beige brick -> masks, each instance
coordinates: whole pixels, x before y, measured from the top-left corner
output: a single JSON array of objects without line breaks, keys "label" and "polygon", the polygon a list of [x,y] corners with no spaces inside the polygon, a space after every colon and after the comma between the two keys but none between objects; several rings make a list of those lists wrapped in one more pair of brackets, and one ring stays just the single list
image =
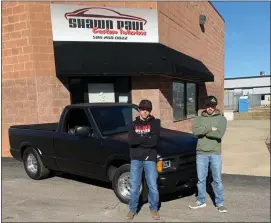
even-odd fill
[{"label": "beige brick", "polygon": [[[39,123],[57,121],[65,105],[70,103],[69,92],[57,78],[55,70],[50,12],[50,2],[2,2],[2,8],[2,55],[3,59],[2,76],[3,113],[2,122],[2,135],[6,136],[8,128],[11,124],[22,123]],[[200,98],[199,106],[203,107],[202,103],[204,96],[211,93],[217,96],[222,108],[223,104],[224,58],[224,23],[208,2],[124,2],[105,1],[101,2],[80,2],[61,1],[53,3],[107,6],[145,8],[158,8],[159,32],[160,43],[193,57],[202,61],[215,76],[215,83],[201,84],[199,92]],[[153,102],[154,107],[153,114],[161,119],[164,127],[186,131],[191,131],[191,120],[172,122],[172,109],[170,104],[172,100],[172,83],[170,79],[157,76],[132,77],[132,99],[135,104],[145,97]],[[198,16],[203,12],[207,15],[206,32],[202,33],[198,24]],[[2,153],[8,154],[8,140],[4,140]]]},{"label": "beige brick", "polygon": [[[158,16],[159,20],[159,30],[160,42],[165,45],[202,61],[209,70],[215,75],[215,82],[206,84],[206,88],[200,88],[200,95],[213,94],[218,97],[219,102],[219,107],[223,109],[223,98],[221,94],[223,88],[224,74],[224,60],[223,62],[224,54],[224,22],[215,11],[209,3],[205,2],[163,2],[161,1],[157,3],[159,14]],[[206,32],[202,34],[198,21],[199,16],[203,10],[208,19],[206,25]],[[175,35],[171,35],[174,31]],[[201,102],[200,106],[202,106]]]}]

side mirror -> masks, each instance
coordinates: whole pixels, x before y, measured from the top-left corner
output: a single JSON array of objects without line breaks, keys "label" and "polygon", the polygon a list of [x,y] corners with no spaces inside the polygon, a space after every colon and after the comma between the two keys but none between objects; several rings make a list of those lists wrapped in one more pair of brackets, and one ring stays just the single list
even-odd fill
[{"label": "side mirror", "polygon": [[79,126],[75,128],[75,135],[83,137],[87,137],[92,133],[92,129],[86,126]]}]

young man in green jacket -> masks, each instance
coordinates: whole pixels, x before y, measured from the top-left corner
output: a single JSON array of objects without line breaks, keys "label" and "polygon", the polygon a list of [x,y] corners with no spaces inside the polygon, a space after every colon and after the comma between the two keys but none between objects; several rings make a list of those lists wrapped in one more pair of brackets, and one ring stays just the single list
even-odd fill
[{"label": "young man in green jacket", "polygon": [[196,209],[201,208],[206,206],[206,180],[208,173],[209,164],[213,179],[212,185],[214,192],[215,196],[215,200],[216,206],[220,212],[228,212],[224,204],[224,190],[221,177],[222,172],[221,140],[225,133],[227,125],[227,120],[220,112],[217,108],[217,99],[213,96],[209,96],[206,101],[206,109],[202,112],[201,116],[196,117],[193,123],[192,130],[194,135],[198,136],[197,154],[196,159],[197,168],[198,184],[197,182],[198,194],[197,199],[194,205],[188,206],[192,209]]}]

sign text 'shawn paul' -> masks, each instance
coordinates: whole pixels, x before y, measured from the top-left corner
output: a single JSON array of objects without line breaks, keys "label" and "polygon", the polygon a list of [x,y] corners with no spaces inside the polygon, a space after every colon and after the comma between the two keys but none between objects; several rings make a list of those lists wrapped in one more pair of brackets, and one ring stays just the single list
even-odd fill
[{"label": "sign text 'shawn paul'", "polygon": [[100,42],[116,42],[151,43],[159,43],[158,30],[158,13],[157,9],[129,8],[123,8],[100,6],[83,5],[63,4],[58,4],[50,3],[53,38],[54,41],[67,41]]},{"label": "sign text 'shawn paul'", "polygon": [[119,34],[124,35],[129,35],[146,36],[147,34],[145,30],[144,32],[144,22],[138,21],[123,21],[119,20],[115,21],[112,20],[94,19],[72,18],[69,18],[69,27],[72,28],[84,28],[93,29],[93,34],[102,34],[115,35]]}]

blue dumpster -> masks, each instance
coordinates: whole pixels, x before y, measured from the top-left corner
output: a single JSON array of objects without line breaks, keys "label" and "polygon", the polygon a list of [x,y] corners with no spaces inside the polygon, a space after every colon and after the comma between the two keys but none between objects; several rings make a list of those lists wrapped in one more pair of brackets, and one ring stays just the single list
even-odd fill
[{"label": "blue dumpster", "polygon": [[239,100],[239,113],[247,113],[248,111],[249,106],[248,97],[240,97]]}]

